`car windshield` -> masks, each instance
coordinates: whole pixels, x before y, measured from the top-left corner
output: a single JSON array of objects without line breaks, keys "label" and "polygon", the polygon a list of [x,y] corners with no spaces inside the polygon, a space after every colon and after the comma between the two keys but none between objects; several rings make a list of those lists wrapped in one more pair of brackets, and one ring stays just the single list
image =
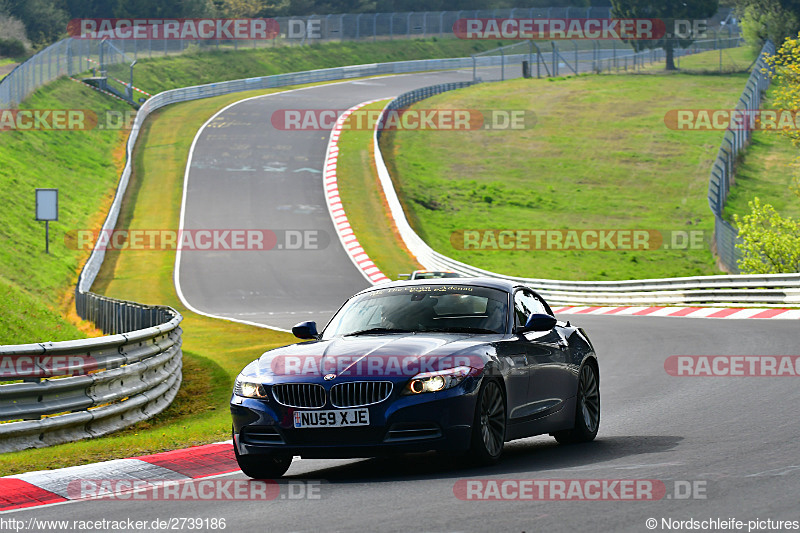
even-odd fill
[{"label": "car windshield", "polygon": [[452,272],[441,272],[437,271],[433,272],[429,271],[418,271],[413,274],[412,279],[425,279],[448,278],[455,278],[464,277],[459,274]]},{"label": "car windshield", "polygon": [[507,323],[508,297],[506,292],[492,288],[464,285],[417,285],[382,289],[369,292],[353,298],[335,315],[323,333],[322,338],[327,339],[337,336],[423,332],[482,333],[505,333]]}]

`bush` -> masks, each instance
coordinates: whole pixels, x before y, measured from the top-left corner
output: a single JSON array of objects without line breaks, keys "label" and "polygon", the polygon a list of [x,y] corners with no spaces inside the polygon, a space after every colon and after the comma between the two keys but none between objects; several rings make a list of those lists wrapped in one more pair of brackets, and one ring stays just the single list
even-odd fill
[{"label": "bush", "polygon": [[739,235],[743,241],[738,247],[743,253],[743,257],[738,263],[740,270],[745,274],[800,273],[800,221],[781,217],[770,204],[761,204],[757,196],[749,205],[752,213],[741,218],[734,214],[734,219],[739,228]]},{"label": "bush", "polygon": [[25,47],[23,43],[17,40],[11,39],[0,39],[0,56],[9,57],[19,57],[25,55],[26,51]]}]

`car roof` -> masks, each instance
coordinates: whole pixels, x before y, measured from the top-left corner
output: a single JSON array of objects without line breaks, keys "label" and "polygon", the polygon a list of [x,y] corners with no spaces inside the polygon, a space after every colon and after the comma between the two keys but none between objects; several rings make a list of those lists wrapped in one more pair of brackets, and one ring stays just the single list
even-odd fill
[{"label": "car roof", "polygon": [[460,286],[476,286],[492,288],[502,290],[510,293],[517,287],[521,287],[521,284],[501,279],[482,277],[466,277],[462,278],[436,278],[432,279],[400,280],[382,284],[371,287],[359,292],[359,294],[392,287],[401,287],[419,285],[437,285]]}]

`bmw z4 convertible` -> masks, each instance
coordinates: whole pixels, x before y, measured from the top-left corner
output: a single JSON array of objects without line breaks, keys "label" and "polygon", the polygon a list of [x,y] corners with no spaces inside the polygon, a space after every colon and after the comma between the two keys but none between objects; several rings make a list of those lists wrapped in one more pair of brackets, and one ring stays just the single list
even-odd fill
[{"label": "bmw z4 convertible", "polygon": [[400,281],[368,288],[348,299],[319,334],[314,322],[302,322],[293,328],[294,335],[307,341],[268,351],[245,367],[235,381],[231,402],[234,452],[241,470],[252,478],[272,478],[284,475],[295,455],[305,458],[351,458],[433,450],[468,456],[477,463],[492,464],[500,459],[506,441],[548,433],[561,443],[588,442],[596,437],[600,419],[599,369],[595,351],[585,331],[566,322],[558,321],[544,299],[528,287],[502,280],[477,278],[448,278],[432,280]]}]

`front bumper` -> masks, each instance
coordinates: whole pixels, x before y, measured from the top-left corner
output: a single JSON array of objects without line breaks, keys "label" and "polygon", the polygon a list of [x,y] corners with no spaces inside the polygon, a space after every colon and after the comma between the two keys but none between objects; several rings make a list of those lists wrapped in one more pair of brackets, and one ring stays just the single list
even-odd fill
[{"label": "front bumper", "polygon": [[[283,406],[270,397],[266,401],[233,395],[231,401],[234,445],[240,455],[255,455],[260,454],[300,456],[306,458],[349,458],[372,457],[402,453],[434,450],[445,451],[465,451],[470,444],[475,406],[480,379],[469,378],[455,387],[441,392],[415,395],[401,395],[396,388],[388,400],[368,406],[370,425],[350,428],[295,428],[293,422],[294,412],[308,410]],[[327,404],[322,410],[337,410]]]}]

